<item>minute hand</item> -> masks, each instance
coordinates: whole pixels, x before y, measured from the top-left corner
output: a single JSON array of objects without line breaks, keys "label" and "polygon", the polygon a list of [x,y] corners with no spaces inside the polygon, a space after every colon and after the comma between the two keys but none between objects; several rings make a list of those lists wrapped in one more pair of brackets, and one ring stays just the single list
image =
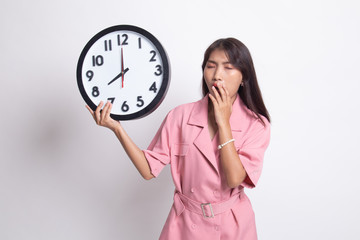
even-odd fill
[{"label": "minute hand", "polygon": [[123,76],[129,69],[130,68],[127,68],[123,71],[125,72],[120,72],[115,78],[111,80],[108,84],[109,85],[119,78]]}]

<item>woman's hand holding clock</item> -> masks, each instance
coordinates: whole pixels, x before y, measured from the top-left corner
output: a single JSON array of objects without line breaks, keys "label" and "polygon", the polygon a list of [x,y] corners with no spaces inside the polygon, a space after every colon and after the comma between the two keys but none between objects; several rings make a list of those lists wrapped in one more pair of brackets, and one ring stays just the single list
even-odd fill
[{"label": "woman's hand holding clock", "polygon": [[107,102],[102,110],[100,109],[102,108],[104,104],[102,100],[99,105],[97,107],[95,111],[93,111],[87,104],[86,107],[90,113],[93,117],[97,125],[105,127],[115,132],[116,129],[120,126],[120,122],[112,119],[110,116],[110,114],[112,106],[111,102]]},{"label": "woman's hand holding clock", "polygon": [[151,172],[149,165],[143,152],[132,140],[127,134],[121,125],[119,121],[113,120],[110,116],[112,106],[111,102],[107,102],[102,110],[103,102],[101,101],[94,112],[89,106],[85,106],[89,111],[93,117],[96,123],[100,126],[106,127],[113,131],[119,140],[123,147],[125,151],[143,178],[148,180],[154,177]]}]

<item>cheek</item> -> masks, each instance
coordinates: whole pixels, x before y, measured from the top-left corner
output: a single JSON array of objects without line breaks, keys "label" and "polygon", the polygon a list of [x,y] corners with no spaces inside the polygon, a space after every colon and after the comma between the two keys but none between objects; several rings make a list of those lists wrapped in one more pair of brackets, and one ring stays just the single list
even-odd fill
[{"label": "cheek", "polygon": [[212,78],[211,77],[211,73],[210,75],[209,71],[204,71],[203,75],[206,82],[208,84],[211,82]]},{"label": "cheek", "polygon": [[230,75],[226,82],[226,85],[230,94],[235,94],[238,90],[242,81],[242,77],[237,74],[235,74],[231,76]]}]

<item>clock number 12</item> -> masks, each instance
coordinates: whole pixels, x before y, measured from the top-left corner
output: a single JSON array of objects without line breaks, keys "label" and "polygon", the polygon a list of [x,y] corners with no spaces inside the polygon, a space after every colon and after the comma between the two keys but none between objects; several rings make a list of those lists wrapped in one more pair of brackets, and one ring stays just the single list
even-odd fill
[{"label": "clock number 12", "polygon": [[[117,37],[118,46],[124,45],[128,45],[128,35],[126,34],[122,34],[120,38],[120,34],[118,34]],[[124,39],[121,43],[121,37],[125,38]]]}]

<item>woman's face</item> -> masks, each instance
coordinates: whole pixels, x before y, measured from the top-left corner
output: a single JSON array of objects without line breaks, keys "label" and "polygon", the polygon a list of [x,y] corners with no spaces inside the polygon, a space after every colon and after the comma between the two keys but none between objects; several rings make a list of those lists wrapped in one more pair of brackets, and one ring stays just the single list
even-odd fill
[{"label": "woman's face", "polygon": [[215,49],[210,55],[208,60],[204,69],[204,76],[207,86],[209,90],[210,94],[214,95],[212,88],[214,85],[219,87],[222,85],[224,85],[233,101],[235,101],[239,87],[242,82],[242,73],[230,63],[225,52],[220,49]]}]

